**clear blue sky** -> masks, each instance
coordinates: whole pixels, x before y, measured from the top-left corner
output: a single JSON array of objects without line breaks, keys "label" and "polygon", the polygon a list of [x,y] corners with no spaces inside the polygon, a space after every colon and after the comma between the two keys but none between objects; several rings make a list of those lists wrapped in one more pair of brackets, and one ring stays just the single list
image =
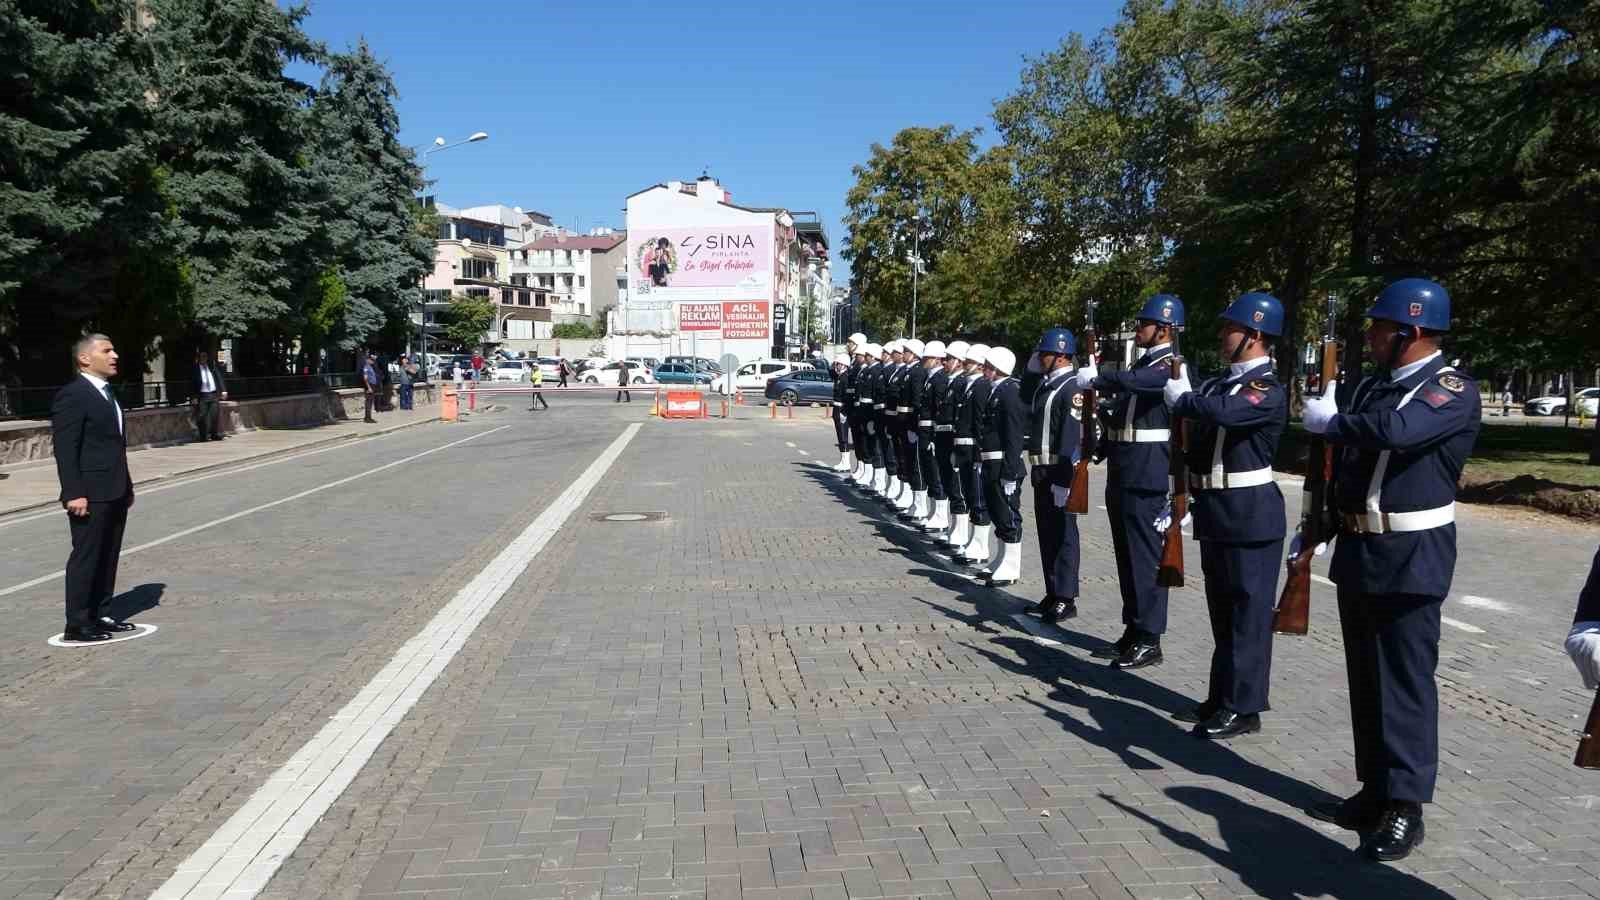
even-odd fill
[{"label": "clear blue sky", "polygon": [[[622,225],[625,196],[659,181],[694,178],[707,166],[740,203],[818,211],[837,250],[852,166],[866,160],[872,142],[887,142],[903,126],[948,124],[992,130],[991,105],[1014,89],[1024,58],[1052,49],[1072,30],[1092,36],[1115,21],[1120,4],[1111,0],[1035,0],[813,3],[686,2],[524,3],[462,6],[416,0],[313,0],[305,28],[314,37],[341,48],[364,37],[397,79],[403,140],[415,147],[484,130],[492,138],[431,155],[427,169],[441,202],[459,206],[496,202],[545,212],[570,229]],[[847,269],[835,252],[834,281],[847,282]]]}]

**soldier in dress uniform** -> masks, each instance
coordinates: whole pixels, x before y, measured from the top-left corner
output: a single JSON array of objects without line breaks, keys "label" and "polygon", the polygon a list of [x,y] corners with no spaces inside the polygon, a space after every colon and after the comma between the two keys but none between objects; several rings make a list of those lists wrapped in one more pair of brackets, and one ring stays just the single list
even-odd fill
[{"label": "soldier in dress uniform", "polygon": [[984,344],[974,344],[967,350],[968,372],[967,392],[960,403],[954,441],[957,464],[962,470],[963,488],[968,500],[970,512],[970,533],[967,540],[954,550],[953,557],[957,562],[972,565],[988,562],[992,525],[983,487],[983,465],[977,446],[981,431],[984,412],[993,385],[982,371],[991,348]]},{"label": "soldier in dress uniform", "polygon": [[934,533],[949,528],[949,505],[937,439],[939,411],[948,387],[948,373],[944,365],[946,349],[944,341],[934,340],[927,342],[923,356],[923,365],[927,372],[927,378],[916,413],[917,423],[919,464],[927,490],[918,526],[926,533]]},{"label": "soldier in dress uniform", "polygon": [[1042,334],[1035,353],[1041,375],[1030,406],[1030,424],[1027,434],[1027,453],[1031,467],[1034,512],[1046,594],[1035,608],[1047,624],[1076,616],[1076,600],[1079,594],[1080,547],[1077,517],[1067,512],[1067,502],[1080,449],[1084,396],[1080,391],[1074,369],[1075,338],[1066,328],[1051,328]]},{"label": "soldier in dress uniform", "polygon": [[1106,504],[1121,593],[1124,631],[1112,648],[1094,651],[1096,657],[1111,659],[1112,667],[1133,669],[1162,662],[1160,639],[1167,625],[1168,589],[1156,583],[1164,539],[1149,525],[1158,518],[1171,488],[1169,415],[1162,396],[1167,382],[1173,335],[1184,326],[1184,307],[1179,297],[1158,293],[1147,300],[1136,318],[1135,343],[1145,353],[1125,371],[1100,374],[1093,356],[1076,374],[1078,387],[1108,394],[1112,402],[1103,419],[1096,450],[1107,460]]},{"label": "soldier in dress uniform", "polygon": [[926,487],[921,469],[918,447],[917,413],[927,374],[921,365],[921,356],[924,351],[923,341],[913,338],[901,340],[901,363],[897,407],[897,435],[900,441],[904,490],[896,497],[894,505],[901,520],[914,519],[926,501]]},{"label": "soldier in dress uniform", "polygon": [[868,464],[858,484],[864,491],[875,491],[886,478],[886,472],[881,454],[880,430],[878,421],[879,403],[876,393],[882,366],[880,358],[881,348],[876,343],[868,343],[863,348],[865,352],[863,368],[858,378],[858,396],[857,407],[861,413],[866,441]]},{"label": "soldier in dress uniform", "polygon": [[899,395],[901,371],[900,341],[896,339],[885,346],[884,365],[880,378],[878,401],[881,405],[880,420],[885,457],[888,465],[888,478],[879,498],[892,505],[902,489],[905,473],[902,466],[903,452],[901,430],[899,424]]},{"label": "soldier in dress uniform", "polygon": [[[1287,422],[1287,394],[1274,374],[1267,340],[1282,333],[1283,314],[1280,302],[1266,293],[1241,294],[1222,314],[1221,355],[1230,361],[1228,374],[1205,381],[1199,391],[1192,391],[1187,371],[1164,386],[1164,398],[1173,416],[1187,419],[1191,428],[1187,451],[1195,537],[1199,543],[1206,596],[1215,643],[1207,699],[1196,708],[1176,714],[1181,721],[1196,721],[1193,733],[1202,738],[1224,739],[1260,730],[1260,711],[1267,709],[1277,577],[1287,529],[1282,495],[1272,476],[1272,462]],[[1169,509],[1156,524],[1164,532],[1171,514]]]},{"label": "soldier in dress uniform", "polygon": [[1572,628],[1564,644],[1564,648],[1578,670],[1585,689],[1592,691],[1600,686],[1600,551],[1597,552],[1585,585],[1580,594]]},{"label": "soldier in dress uniform", "polygon": [[846,475],[855,469],[854,455],[847,415],[848,403],[849,357],[843,354],[835,356],[832,364],[833,392],[831,413],[836,436],[836,441],[841,454],[839,462],[832,467],[833,471]]},{"label": "soldier in dress uniform", "polygon": [[947,376],[946,389],[936,418],[935,443],[948,500],[949,526],[943,534],[935,537],[947,547],[959,550],[970,537],[971,526],[964,484],[957,463],[956,445],[958,412],[968,388],[965,356],[970,348],[966,342],[957,340],[949,343],[946,348],[943,366]]},{"label": "soldier in dress uniform", "polygon": [[859,380],[863,365],[863,352],[866,339],[864,334],[857,332],[848,337],[846,348],[849,364],[845,379],[844,413],[853,452],[852,457],[853,466],[847,477],[859,480],[867,457],[858,408]]},{"label": "soldier in dress uniform", "polygon": [[992,544],[988,560],[978,567],[989,586],[1009,585],[1020,578],[1022,547],[1021,485],[1027,474],[1023,456],[1028,424],[1028,412],[1020,397],[1020,384],[1014,374],[1017,358],[1008,348],[998,347],[989,350],[984,375],[992,385],[985,406],[979,445],[986,503],[997,541]]},{"label": "soldier in dress uniform", "polygon": [[[1442,605],[1451,585],[1456,558],[1455,498],[1457,482],[1480,427],[1480,398],[1475,381],[1447,365],[1438,345],[1450,326],[1450,300],[1444,288],[1430,281],[1409,277],[1385,287],[1367,313],[1366,344],[1379,373],[1363,379],[1346,398],[1346,412],[1340,413],[1334,390],[1307,400],[1303,421],[1308,431],[1322,434],[1337,450],[1331,487],[1337,536],[1329,575],[1335,583],[1345,648],[1359,793],[1347,800],[1318,805],[1309,814],[1362,833],[1363,854],[1378,860],[1401,860],[1424,840],[1422,805],[1432,801],[1438,769],[1438,704],[1436,679]],[[1298,535],[1290,552],[1300,550]]]}]

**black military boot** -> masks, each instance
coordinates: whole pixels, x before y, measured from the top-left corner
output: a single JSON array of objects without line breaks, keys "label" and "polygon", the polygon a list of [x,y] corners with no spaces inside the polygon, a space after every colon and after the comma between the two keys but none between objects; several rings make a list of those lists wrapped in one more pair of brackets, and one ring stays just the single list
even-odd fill
[{"label": "black military boot", "polygon": [[1125,652],[1111,661],[1110,667],[1120,669],[1134,669],[1162,664],[1163,657],[1158,637],[1141,633],[1133,641]]},{"label": "black military boot", "polygon": [[1374,830],[1367,836],[1363,849],[1369,858],[1379,861],[1396,861],[1406,858],[1417,847],[1423,845],[1425,832],[1421,806],[1418,802],[1391,800],[1385,807]]}]

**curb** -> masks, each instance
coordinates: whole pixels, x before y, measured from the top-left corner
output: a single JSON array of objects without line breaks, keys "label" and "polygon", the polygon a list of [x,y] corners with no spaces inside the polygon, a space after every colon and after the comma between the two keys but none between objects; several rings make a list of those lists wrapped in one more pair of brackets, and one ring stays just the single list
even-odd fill
[{"label": "curb", "polygon": [[[381,436],[409,428],[440,421],[439,416],[435,416],[371,431],[334,436],[291,447],[279,449],[136,481],[131,485],[135,488],[226,469],[241,465],[294,454],[308,450],[348,441],[359,441]],[[31,505],[0,510],[0,521],[18,515],[55,508],[61,505],[56,501],[47,501]],[[181,446],[180,443],[166,446]]]}]

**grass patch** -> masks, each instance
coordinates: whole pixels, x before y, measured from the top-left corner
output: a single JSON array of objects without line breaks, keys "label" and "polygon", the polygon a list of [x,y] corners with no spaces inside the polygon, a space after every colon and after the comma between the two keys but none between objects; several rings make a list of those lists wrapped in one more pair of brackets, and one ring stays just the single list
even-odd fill
[{"label": "grass patch", "polygon": [[1593,436],[1593,425],[1581,430],[1574,427],[1493,424],[1486,422],[1480,433],[1465,474],[1475,480],[1505,480],[1524,475],[1576,489],[1600,488],[1600,466],[1586,465]]}]

